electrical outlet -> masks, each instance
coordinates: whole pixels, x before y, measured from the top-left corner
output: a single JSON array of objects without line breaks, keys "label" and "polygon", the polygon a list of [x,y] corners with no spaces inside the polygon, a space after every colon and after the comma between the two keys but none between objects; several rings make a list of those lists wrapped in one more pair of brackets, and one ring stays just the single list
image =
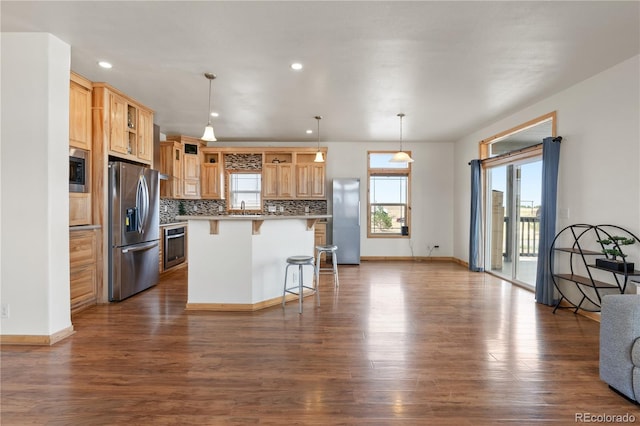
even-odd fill
[{"label": "electrical outlet", "polygon": [[9,305],[7,304],[2,304],[0,310],[0,317],[4,319],[8,319],[10,315]]},{"label": "electrical outlet", "polygon": [[197,211],[197,207],[195,204],[193,207],[193,211]]},{"label": "electrical outlet", "polygon": [[168,211],[168,206],[164,206],[164,212],[167,213]]},{"label": "electrical outlet", "polygon": [[218,212],[221,213],[225,210],[224,209],[222,205],[219,205],[218,208]]}]

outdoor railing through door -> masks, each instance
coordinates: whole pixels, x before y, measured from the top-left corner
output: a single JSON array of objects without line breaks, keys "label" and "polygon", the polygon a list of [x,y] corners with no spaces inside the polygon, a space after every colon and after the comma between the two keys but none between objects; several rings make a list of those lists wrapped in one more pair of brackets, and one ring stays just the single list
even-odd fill
[{"label": "outdoor railing through door", "polygon": [[[538,257],[540,221],[538,217],[534,216],[532,217],[520,217],[519,230],[519,240],[520,256],[527,257]],[[509,234],[508,231],[509,217],[504,218],[505,227],[503,235],[505,236],[503,243],[505,259],[512,259],[512,253],[510,253],[510,245],[507,240]]]}]

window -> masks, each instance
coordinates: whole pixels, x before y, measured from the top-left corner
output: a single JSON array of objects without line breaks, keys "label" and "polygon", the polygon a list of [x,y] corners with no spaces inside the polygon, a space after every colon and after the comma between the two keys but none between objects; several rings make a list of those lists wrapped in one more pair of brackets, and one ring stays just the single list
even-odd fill
[{"label": "window", "polygon": [[408,237],[410,228],[410,187],[411,167],[410,163],[393,163],[389,162],[394,152],[368,152],[368,237]]},{"label": "window", "polygon": [[229,172],[229,194],[230,210],[241,210],[243,200],[245,205],[245,210],[262,210],[261,191],[261,173],[235,172]]}]

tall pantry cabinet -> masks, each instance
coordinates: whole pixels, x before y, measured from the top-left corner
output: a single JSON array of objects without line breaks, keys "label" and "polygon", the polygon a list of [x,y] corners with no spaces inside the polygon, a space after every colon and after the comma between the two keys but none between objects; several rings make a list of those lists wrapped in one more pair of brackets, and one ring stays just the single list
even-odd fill
[{"label": "tall pantry cabinet", "polygon": [[[102,230],[92,226],[86,226],[92,224],[92,191],[87,192],[69,192],[69,249],[70,271],[70,307],[72,315],[97,303],[97,286],[102,270],[96,256],[96,250],[102,238]],[[69,99],[69,149],[80,149],[89,153],[93,150],[92,137],[92,119],[91,115],[92,95],[92,82],[72,72],[70,76]],[[91,175],[91,160],[86,165],[90,177]]]}]

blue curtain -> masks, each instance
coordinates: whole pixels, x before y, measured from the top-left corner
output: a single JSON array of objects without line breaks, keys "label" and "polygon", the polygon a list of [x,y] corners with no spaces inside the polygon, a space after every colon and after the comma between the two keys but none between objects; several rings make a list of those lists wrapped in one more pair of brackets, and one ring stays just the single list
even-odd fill
[{"label": "blue curtain", "polygon": [[550,258],[549,250],[556,233],[556,220],[557,186],[561,137],[554,138],[550,137],[543,139],[542,189],[541,198],[540,232],[539,251],[537,265],[536,290],[536,302],[548,305],[555,305],[554,294],[554,287],[549,266]]},{"label": "blue curtain", "polygon": [[482,242],[481,233],[482,228],[481,215],[481,203],[482,199],[481,194],[482,190],[481,181],[481,160],[473,160],[470,162],[471,168],[471,203],[470,226],[469,253],[469,269],[475,272],[479,272],[483,271],[483,267],[481,255],[481,246]]}]

